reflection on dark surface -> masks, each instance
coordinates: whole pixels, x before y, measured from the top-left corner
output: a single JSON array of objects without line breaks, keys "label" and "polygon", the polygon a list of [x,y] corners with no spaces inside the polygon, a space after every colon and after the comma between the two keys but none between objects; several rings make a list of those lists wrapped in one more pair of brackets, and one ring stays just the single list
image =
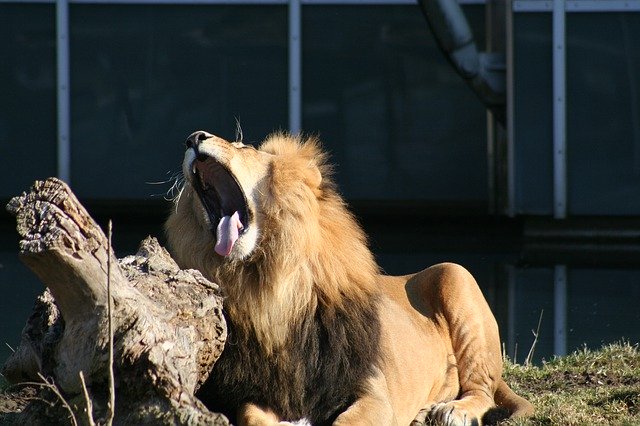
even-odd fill
[{"label": "reflection on dark surface", "polygon": [[[618,252],[626,250],[624,257],[611,252],[606,256],[582,256],[580,247],[573,246],[569,251],[561,241],[555,248],[536,247],[538,254],[529,252],[530,243],[523,236],[523,221],[489,218],[406,216],[401,213],[370,214],[358,207],[356,211],[370,237],[370,245],[385,273],[402,274],[418,271],[437,262],[450,261],[462,264],[474,274],[499,322],[502,340],[509,355],[522,362],[530,349],[541,314],[542,318],[534,360],[548,359],[555,353],[571,352],[585,345],[593,348],[625,338],[632,342],[640,342],[640,311],[637,307],[640,296],[640,269],[633,262],[640,252],[637,244],[623,244],[617,248]],[[1,232],[0,271],[0,291],[4,296],[0,300],[0,359],[4,359],[11,351],[3,344],[18,345],[20,331],[29,314],[34,298],[42,289],[35,277],[17,258],[17,237],[7,220]],[[104,226],[109,217],[114,220],[114,246],[119,257],[135,252],[140,241],[149,234],[161,237],[164,215],[141,212],[137,219],[108,212],[98,212],[98,221]],[[566,285],[560,288],[557,283],[557,266],[566,264]],[[558,300],[566,302],[560,308],[556,307]],[[606,243],[599,247],[606,252]]]},{"label": "reflection on dark surface", "polygon": [[585,345],[594,348],[623,339],[640,343],[640,310],[636,307],[640,299],[640,270],[637,261],[640,251],[640,231],[636,222],[634,230],[628,229],[626,238],[612,233],[608,235],[596,225],[589,228],[579,223],[584,235],[599,231],[599,240],[551,236],[540,237],[539,225],[529,226],[530,220],[505,221],[496,219],[466,218],[415,218],[398,215],[404,226],[394,227],[392,218],[385,223],[364,221],[372,237],[372,244],[380,263],[388,274],[400,274],[416,271],[434,263],[450,261],[462,264],[474,274],[497,318],[507,354],[522,363],[531,347],[540,320],[540,326],[534,359],[538,361],[560,354],[569,353]]}]

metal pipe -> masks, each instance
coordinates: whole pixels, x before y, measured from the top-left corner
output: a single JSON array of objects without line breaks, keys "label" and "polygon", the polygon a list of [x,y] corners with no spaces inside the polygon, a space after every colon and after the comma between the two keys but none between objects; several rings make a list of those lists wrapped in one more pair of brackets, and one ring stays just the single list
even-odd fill
[{"label": "metal pipe", "polygon": [[289,0],[289,102],[289,131],[293,134],[301,133],[302,111],[301,88],[302,79],[301,72],[301,7],[300,0]]},{"label": "metal pipe", "polygon": [[[500,123],[491,111],[487,111],[487,157],[488,183],[487,188],[490,214],[501,214],[506,212],[507,188],[505,184],[507,177],[503,167],[506,161],[507,147],[507,136],[505,123]],[[485,8],[486,50],[490,53],[506,54],[506,30],[507,20],[506,15],[507,5],[507,0],[487,0]]]},{"label": "metal pipe", "polygon": [[506,116],[507,148],[506,146],[507,170],[506,182],[507,190],[507,205],[506,212],[509,217],[515,217],[517,210],[515,177],[516,179],[515,142],[515,122],[514,69],[514,30],[512,2],[507,0],[506,5],[506,71]]},{"label": "metal pipe", "polygon": [[517,317],[516,313],[517,309],[516,302],[517,298],[516,273],[516,268],[512,265],[508,265],[507,268],[507,341],[507,351],[510,351],[511,358],[515,361],[517,349],[516,335],[517,323],[516,325]]},{"label": "metal pipe", "polygon": [[56,28],[57,76],[57,174],[60,179],[70,184],[71,175],[70,170],[70,84],[69,57],[69,33],[68,10],[68,0],[56,0]]},{"label": "metal pipe", "polygon": [[553,211],[555,219],[564,219],[567,215],[567,173],[566,142],[566,60],[565,37],[565,0],[554,0],[552,16],[553,82],[553,152],[554,202]]},{"label": "metal pipe", "polygon": [[566,355],[567,351],[567,270],[566,265],[556,265],[554,269],[554,354],[561,356]]},{"label": "metal pipe", "polygon": [[[573,0],[565,4],[566,12],[572,13],[575,12],[597,13],[606,12],[636,12],[640,11],[640,0]],[[520,13],[551,12],[553,8],[552,0],[513,0],[513,12]]]},{"label": "metal pipe", "polygon": [[438,45],[454,68],[468,84],[501,123],[505,123],[505,76],[504,53],[479,53],[477,49],[468,23],[460,6],[456,0],[419,0],[419,4]]}]

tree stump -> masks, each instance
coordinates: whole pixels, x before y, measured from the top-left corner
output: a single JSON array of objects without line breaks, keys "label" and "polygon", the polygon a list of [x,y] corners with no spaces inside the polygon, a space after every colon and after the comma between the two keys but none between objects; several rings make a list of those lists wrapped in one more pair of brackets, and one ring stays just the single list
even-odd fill
[{"label": "tree stump", "polygon": [[[109,274],[112,310],[115,398],[114,424],[189,424],[228,425],[225,416],[210,412],[194,395],[209,373],[222,351],[227,336],[218,286],[207,281],[197,270],[182,270],[154,238],[149,237],[143,241],[137,254],[118,261],[109,246],[107,238],[64,182],[51,178],[34,184],[29,192],[12,199],[6,208],[16,217],[21,259],[40,279],[48,289],[38,299],[23,331],[20,345],[4,365],[2,373],[11,383],[49,381],[48,386],[35,386],[37,393],[19,413],[0,415],[0,421],[23,424],[79,423],[90,424],[87,399],[79,376],[82,371],[96,423],[103,423],[108,416],[109,386],[109,344],[107,280]],[[60,395],[52,395],[53,383]]]}]

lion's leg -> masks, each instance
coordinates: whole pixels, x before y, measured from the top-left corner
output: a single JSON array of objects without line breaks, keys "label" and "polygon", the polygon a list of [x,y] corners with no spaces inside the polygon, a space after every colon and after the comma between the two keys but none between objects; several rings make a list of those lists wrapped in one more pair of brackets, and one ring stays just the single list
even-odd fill
[{"label": "lion's leg", "polygon": [[252,403],[244,403],[238,410],[237,417],[239,426],[253,426],[274,425],[278,423],[279,419],[271,410],[264,409]]},{"label": "lion's leg", "polygon": [[502,359],[497,324],[494,317],[475,280],[468,271],[460,266],[452,264],[441,264],[424,271],[423,296],[432,308],[439,326],[448,331],[453,352],[453,366],[457,371],[460,388],[458,400],[436,404],[431,409],[430,416],[435,420],[446,425],[478,425],[486,411],[495,406],[494,395],[502,373]]},{"label": "lion's leg", "polygon": [[268,409],[264,409],[252,403],[244,403],[239,409],[237,414],[239,426],[299,426],[308,426],[309,424],[305,419],[293,423],[285,421],[280,421],[277,415]]},{"label": "lion's leg", "polygon": [[534,411],[533,405],[529,402],[515,393],[503,380],[501,380],[494,396],[495,401],[498,406],[506,408],[511,413],[511,417],[524,417],[532,415]]},{"label": "lion's leg", "polygon": [[367,381],[366,394],[362,396],[344,412],[340,414],[333,424],[335,426],[358,426],[397,425],[397,421],[392,407],[386,382],[382,372],[378,370],[377,374]]}]

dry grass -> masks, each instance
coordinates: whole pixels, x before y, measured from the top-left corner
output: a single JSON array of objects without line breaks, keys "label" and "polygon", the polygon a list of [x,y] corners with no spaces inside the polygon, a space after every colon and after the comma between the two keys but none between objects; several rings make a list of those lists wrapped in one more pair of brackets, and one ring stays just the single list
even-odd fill
[{"label": "dry grass", "polygon": [[533,403],[536,408],[536,414],[532,418],[525,420],[510,420],[500,424],[509,425],[640,425],[640,351],[637,346],[626,343],[619,343],[603,347],[599,351],[580,350],[568,356],[556,358],[539,366],[524,366],[506,362],[505,367],[505,378],[515,391]]},{"label": "dry grass", "polygon": [[[565,357],[556,358],[539,366],[530,365],[526,366],[505,362],[505,379],[515,391],[532,402],[536,408],[536,413],[532,418],[523,420],[509,420],[498,423],[502,426],[541,425],[640,425],[640,350],[637,345],[618,343],[593,351],[584,349]],[[27,401],[33,399],[33,395],[13,395],[13,400],[6,394],[0,394],[0,424],[2,424],[2,414],[14,411]],[[7,386],[0,375],[0,391]],[[23,397],[25,401],[16,401],[15,397]]]}]

